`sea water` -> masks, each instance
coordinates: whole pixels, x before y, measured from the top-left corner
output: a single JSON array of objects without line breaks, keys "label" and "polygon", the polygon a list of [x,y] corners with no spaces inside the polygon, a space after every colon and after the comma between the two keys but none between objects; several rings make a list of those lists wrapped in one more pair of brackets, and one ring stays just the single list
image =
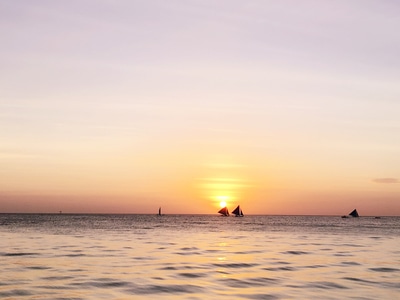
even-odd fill
[{"label": "sea water", "polygon": [[210,215],[81,215],[0,214],[0,299],[375,299],[400,299],[400,217],[384,217],[377,219],[371,217],[347,218],[320,216],[247,216],[240,218]]}]

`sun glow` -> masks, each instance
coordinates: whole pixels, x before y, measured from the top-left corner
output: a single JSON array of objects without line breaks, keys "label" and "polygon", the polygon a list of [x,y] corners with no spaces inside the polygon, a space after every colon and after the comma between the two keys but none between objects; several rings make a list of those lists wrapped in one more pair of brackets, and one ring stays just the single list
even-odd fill
[{"label": "sun glow", "polygon": [[221,208],[225,207],[227,205],[227,201],[229,197],[225,196],[218,196],[216,197],[219,202]]},{"label": "sun glow", "polygon": [[210,206],[223,208],[226,207],[230,207],[238,204],[239,200],[247,197],[247,190],[254,186],[251,179],[250,181],[249,171],[246,164],[231,163],[229,158],[224,157],[220,163],[207,163],[203,164],[205,168],[198,176],[196,185],[198,186],[204,199],[210,202]]}]

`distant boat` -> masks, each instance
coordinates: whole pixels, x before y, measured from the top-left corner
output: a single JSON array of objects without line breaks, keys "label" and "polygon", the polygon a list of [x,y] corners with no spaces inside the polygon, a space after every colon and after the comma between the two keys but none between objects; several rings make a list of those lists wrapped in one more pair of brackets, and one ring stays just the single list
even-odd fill
[{"label": "distant boat", "polygon": [[353,217],[359,217],[359,215],[356,209],[354,209],[349,215]]},{"label": "distant boat", "polygon": [[239,205],[231,212],[236,215],[234,216],[237,217],[243,217],[244,215],[242,209],[241,210],[240,205]]},{"label": "distant boat", "polygon": [[229,216],[229,212],[227,208],[228,207],[225,207],[221,209],[217,212],[221,214],[221,216]]},{"label": "distant boat", "polygon": [[161,207],[159,207],[158,216],[162,216],[161,209]]},{"label": "distant boat", "polygon": [[[354,217],[359,217],[359,215],[356,209],[353,210],[353,211],[349,213],[349,216]],[[347,218],[349,217],[345,215],[343,216],[341,217],[343,218]]]}]

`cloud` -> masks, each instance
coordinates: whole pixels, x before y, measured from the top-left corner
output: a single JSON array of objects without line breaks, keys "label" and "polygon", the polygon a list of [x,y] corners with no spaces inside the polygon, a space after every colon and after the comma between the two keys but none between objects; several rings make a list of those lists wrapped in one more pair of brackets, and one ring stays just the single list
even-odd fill
[{"label": "cloud", "polygon": [[400,180],[396,178],[376,178],[372,180],[374,181],[372,182],[379,183],[389,184],[396,183],[400,183]]}]

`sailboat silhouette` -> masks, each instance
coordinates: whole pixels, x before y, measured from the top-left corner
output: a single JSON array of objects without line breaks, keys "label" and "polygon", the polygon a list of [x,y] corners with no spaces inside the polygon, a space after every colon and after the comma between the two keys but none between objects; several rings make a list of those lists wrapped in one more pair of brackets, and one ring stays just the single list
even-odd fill
[{"label": "sailboat silhouette", "polygon": [[356,209],[354,209],[349,215],[353,217],[359,217],[359,215]]},{"label": "sailboat silhouette", "polygon": [[234,216],[237,217],[243,217],[244,215],[242,209],[241,210],[240,205],[239,205],[231,212],[236,215]]},{"label": "sailboat silhouette", "polygon": [[229,216],[229,212],[227,208],[228,207],[225,207],[221,209],[217,212],[221,214],[221,216]]},{"label": "sailboat silhouette", "polygon": [[349,213],[349,214],[347,217],[347,215],[343,215],[342,218],[348,218],[348,217],[349,216],[353,217],[357,217],[355,218],[359,217],[359,215],[357,211],[357,209],[354,209],[353,211]]}]

